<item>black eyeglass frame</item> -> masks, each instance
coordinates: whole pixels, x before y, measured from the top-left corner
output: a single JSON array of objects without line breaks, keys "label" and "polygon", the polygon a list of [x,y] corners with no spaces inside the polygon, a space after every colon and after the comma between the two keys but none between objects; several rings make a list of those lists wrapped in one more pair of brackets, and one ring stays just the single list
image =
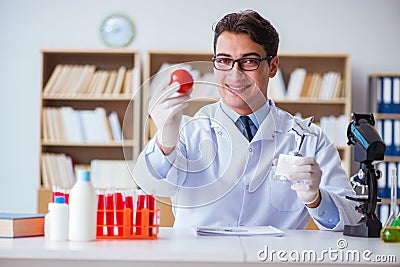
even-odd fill
[{"label": "black eyeglass frame", "polygon": [[[232,63],[231,68],[227,69],[220,69],[216,67],[215,62],[218,57],[217,56],[213,56],[212,60],[214,68],[217,70],[224,71],[229,71],[233,69],[235,63],[237,62],[239,66],[240,69],[244,71],[253,71],[258,70],[261,62],[264,61],[268,61],[268,64],[270,64],[270,61],[274,56],[271,55],[263,58],[253,58],[245,57],[237,59],[236,60],[232,59]],[[257,68],[249,70],[245,69],[243,69],[241,64],[240,61],[244,59],[249,59],[258,60],[258,63]],[[232,58],[224,57],[227,59],[231,59]],[[223,56],[222,58],[224,58]]]}]

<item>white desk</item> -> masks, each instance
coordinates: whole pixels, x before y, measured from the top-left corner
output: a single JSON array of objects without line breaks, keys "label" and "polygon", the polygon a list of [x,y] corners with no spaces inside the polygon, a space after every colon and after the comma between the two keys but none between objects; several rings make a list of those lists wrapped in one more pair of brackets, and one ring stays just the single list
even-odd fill
[{"label": "white desk", "polygon": [[[376,238],[372,239],[350,237],[344,236],[340,233],[320,231],[286,231],[285,237],[267,237],[263,236],[251,237],[235,237],[197,236],[192,229],[183,229],[161,228],[158,240],[99,240],[87,243],[67,242],[53,242],[46,240],[42,237],[13,239],[0,239],[0,267],[15,266],[72,266],[76,267],[83,266],[93,266],[97,267],[110,266],[188,266],[192,267],[201,266],[253,266],[257,264],[268,264],[268,266],[284,266],[282,259],[287,258],[289,264],[293,264],[289,255],[294,256],[297,250],[300,254],[313,249],[319,259],[323,250],[335,250],[339,251],[356,250],[360,251],[361,255],[364,250],[369,250],[372,254],[367,253],[369,258],[374,259],[378,255],[394,255],[396,258],[395,262],[388,263],[366,262],[362,257],[359,262],[351,261],[331,260],[327,253],[323,262],[313,262],[319,265],[327,263],[331,266],[342,266],[348,264],[354,266],[363,266],[367,263],[375,266],[400,265],[400,244],[386,244]],[[259,260],[259,251],[264,250],[267,245],[269,254],[274,249],[276,252],[273,259],[269,258],[264,261]],[[342,238],[347,241],[347,248],[339,249],[336,242]],[[311,263],[307,260],[298,262],[296,266],[304,266]],[[277,254],[280,250],[287,252],[285,257],[281,252],[279,259]]]}]

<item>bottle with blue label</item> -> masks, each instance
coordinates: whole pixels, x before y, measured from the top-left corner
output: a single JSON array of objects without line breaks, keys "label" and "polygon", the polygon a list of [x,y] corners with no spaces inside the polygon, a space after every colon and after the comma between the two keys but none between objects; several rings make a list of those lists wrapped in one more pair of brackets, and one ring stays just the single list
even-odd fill
[{"label": "bottle with blue label", "polygon": [[48,229],[49,235],[49,240],[56,241],[68,241],[68,206],[65,202],[65,196],[56,196],[53,203],[49,203],[49,208],[50,224]]},{"label": "bottle with blue label", "polygon": [[90,172],[87,170],[77,170],[77,180],[70,192],[69,199],[69,224],[68,235],[70,241],[79,241],[84,242],[91,241],[96,239],[96,230],[97,196],[96,192],[90,181]]}]

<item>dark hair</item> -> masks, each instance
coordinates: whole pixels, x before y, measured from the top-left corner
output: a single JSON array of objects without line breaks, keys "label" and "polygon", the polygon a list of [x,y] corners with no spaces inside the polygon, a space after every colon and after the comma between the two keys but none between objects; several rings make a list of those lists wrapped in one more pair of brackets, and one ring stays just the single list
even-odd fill
[{"label": "dark hair", "polygon": [[214,30],[214,54],[216,51],[216,45],[218,38],[222,32],[227,31],[237,34],[242,33],[247,34],[255,43],[259,44],[264,47],[264,49],[268,56],[276,56],[277,54],[279,42],[279,35],[275,29],[268,20],[265,19],[256,12],[252,10],[245,10],[235,13],[227,14],[215,25]]}]

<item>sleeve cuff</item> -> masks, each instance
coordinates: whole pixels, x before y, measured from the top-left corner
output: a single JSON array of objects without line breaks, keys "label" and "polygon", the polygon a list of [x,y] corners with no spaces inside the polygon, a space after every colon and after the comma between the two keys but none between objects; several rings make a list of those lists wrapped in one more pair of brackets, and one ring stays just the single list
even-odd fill
[{"label": "sleeve cuff", "polygon": [[154,177],[161,178],[166,178],[167,174],[171,167],[176,157],[176,148],[170,155],[166,156],[164,154],[161,150],[156,143],[156,139],[154,136],[154,138],[150,140],[146,147],[145,157],[147,165],[147,166]]},{"label": "sleeve cuff", "polygon": [[340,219],[339,213],[338,209],[333,201],[327,192],[321,189],[320,188],[321,200],[321,201],[318,207],[314,208],[307,208],[311,216],[316,220],[323,226],[327,228],[332,229],[339,223]]}]

